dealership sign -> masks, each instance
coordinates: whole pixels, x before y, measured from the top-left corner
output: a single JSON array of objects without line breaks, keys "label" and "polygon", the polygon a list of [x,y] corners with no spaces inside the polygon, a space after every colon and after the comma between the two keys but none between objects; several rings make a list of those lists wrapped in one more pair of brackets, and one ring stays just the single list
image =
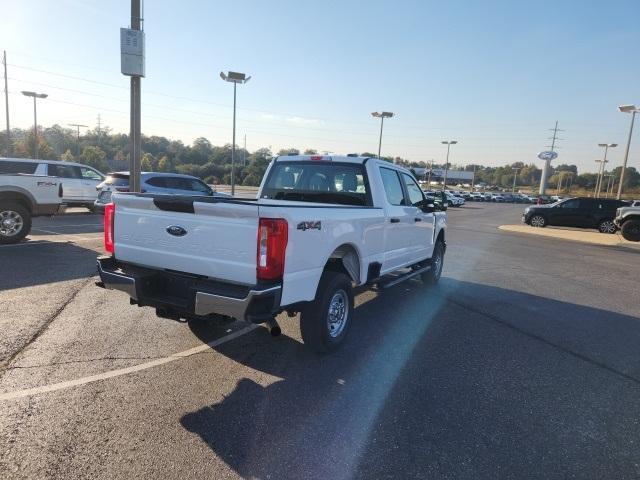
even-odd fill
[{"label": "dealership sign", "polygon": [[559,156],[556,152],[552,151],[544,151],[539,153],[538,154],[538,158],[541,160],[550,161],[555,159]]}]

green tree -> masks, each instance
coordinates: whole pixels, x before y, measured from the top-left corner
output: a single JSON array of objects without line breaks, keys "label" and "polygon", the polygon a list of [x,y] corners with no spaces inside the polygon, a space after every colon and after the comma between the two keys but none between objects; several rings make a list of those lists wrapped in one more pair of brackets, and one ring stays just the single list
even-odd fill
[{"label": "green tree", "polygon": [[[23,139],[17,142],[14,150],[16,156],[24,158],[35,158],[35,146],[33,130],[29,130],[23,138]],[[42,134],[41,130],[39,129],[37,138],[38,152],[38,158],[43,159],[56,159],[58,158],[55,153]]]},{"label": "green tree", "polygon": [[65,161],[71,162],[75,161],[75,157],[74,156],[71,152],[72,151],[68,149],[60,156],[60,160]]},{"label": "green tree", "polygon": [[249,156],[249,165],[244,169],[243,174],[245,174],[242,184],[249,186],[259,186],[263,176],[272,158],[272,152],[267,148],[261,148]]},{"label": "green tree", "polygon": [[149,172],[154,171],[153,164],[153,157],[150,153],[145,153],[141,161],[141,171],[144,172]]},{"label": "green tree", "polygon": [[161,172],[171,172],[174,170],[174,166],[169,158],[165,155],[158,161],[158,171]]},{"label": "green tree", "polygon": [[108,164],[106,160],[106,154],[100,147],[94,146],[88,146],[83,149],[83,151],[80,157],[80,161],[85,164],[94,168],[102,172],[108,172],[110,169]]}]

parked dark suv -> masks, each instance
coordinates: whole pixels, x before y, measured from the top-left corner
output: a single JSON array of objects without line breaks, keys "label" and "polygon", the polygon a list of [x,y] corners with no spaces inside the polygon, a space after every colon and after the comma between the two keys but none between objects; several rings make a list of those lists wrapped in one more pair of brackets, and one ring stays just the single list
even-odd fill
[{"label": "parked dark suv", "polygon": [[612,199],[600,199],[584,197],[563,200],[552,204],[531,206],[525,209],[522,215],[522,222],[535,227],[544,227],[548,225],[590,228],[596,228],[602,233],[615,233],[617,228],[613,221],[616,215],[616,209],[623,206],[627,206],[628,202]]}]

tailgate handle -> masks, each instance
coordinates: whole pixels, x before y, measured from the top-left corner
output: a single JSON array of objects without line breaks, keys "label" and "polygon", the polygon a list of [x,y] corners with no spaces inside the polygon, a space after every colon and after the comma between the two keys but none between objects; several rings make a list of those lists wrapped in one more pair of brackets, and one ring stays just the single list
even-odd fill
[{"label": "tailgate handle", "polygon": [[421,218],[417,217],[415,217],[414,220],[416,222],[421,222],[422,220]]},{"label": "tailgate handle", "polygon": [[399,223],[400,221],[400,219],[398,218],[391,218],[390,221],[392,223]]},{"label": "tailgate handle", "polygon": [[170,211],[184,213],[195,213],[194,210],[193,200],[183,199],[161,199],[157,198],[153,200],[154,205],[161,210],[166,211]]}]

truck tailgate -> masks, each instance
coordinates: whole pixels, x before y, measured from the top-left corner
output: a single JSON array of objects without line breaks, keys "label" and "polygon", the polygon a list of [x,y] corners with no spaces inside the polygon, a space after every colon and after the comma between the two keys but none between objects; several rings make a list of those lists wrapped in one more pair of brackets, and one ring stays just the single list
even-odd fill
[{"label": "truck tailgate", "polygon": [[165,206],[159,208],[163,200],[174,203],[175,197],[158,195],[152,196],[125,194],[114,194],[113,198],[116,208],[114,229],[115,241],[115,256],[118,260],[143,266],[206,276],[210,278],[250,285],[256,283],[256,254],[259,217],[258,205],[247,202],[223,202],[209,203],[187,200],[181,204],[188,207],[193,204],[193,213],[167,210]]}]

